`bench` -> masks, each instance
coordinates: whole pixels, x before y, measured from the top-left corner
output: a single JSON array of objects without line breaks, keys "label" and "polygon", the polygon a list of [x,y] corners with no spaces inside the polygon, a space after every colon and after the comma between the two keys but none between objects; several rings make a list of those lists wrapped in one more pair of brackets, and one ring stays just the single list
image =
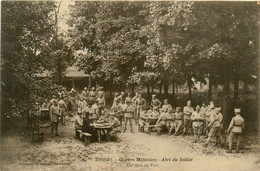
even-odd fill
[{"label": "bench", "polygon": [[90,140],[92,136],[91,134],[82,132],[82,130],[75,130],[76,134],[76,139],[80,139],[80,135],[82,135],[84,140],[85,145],[86,145],[90,144]]}]

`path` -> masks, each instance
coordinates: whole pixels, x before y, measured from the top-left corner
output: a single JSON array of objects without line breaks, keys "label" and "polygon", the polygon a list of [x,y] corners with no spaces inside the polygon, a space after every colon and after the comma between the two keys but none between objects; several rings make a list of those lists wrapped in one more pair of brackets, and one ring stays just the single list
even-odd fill
[{"label": "path", "polygon": [[[213,147],[203,148],[201,144],[193,144],[190,137],[175,137],[166,135],[158,136],[154,134],[150,135],[143,133],[132,133],[126,132],[120,136],[122,141],[119,143],[114,142],[102,143],[93,143],[86,147],[81,141],[74,139],[74,134],[73,125],[60,128],[62,136],[53,138],[50,137],[50,128],[44,129],[46,140],[41,144],[32,145],[29,141],[28,135],[20,133],[15,136],[8,136],[2,139],[1,151],[2,153],[2,170],[18,171],[19,170],[83,170],[120,170],[182,170],[229,170],[235,167],[244,170],[259,170],[260,166],[260,160],[255,147],[251,147],[242,154],[227,154],[224,149]],[[142,158],[145,160],[154,160],[152,161],[137,161],[137,158]],[[172,161],[160,161],[164,158],[170,159]],[[181,158],[187,161],[180,161]]]}]

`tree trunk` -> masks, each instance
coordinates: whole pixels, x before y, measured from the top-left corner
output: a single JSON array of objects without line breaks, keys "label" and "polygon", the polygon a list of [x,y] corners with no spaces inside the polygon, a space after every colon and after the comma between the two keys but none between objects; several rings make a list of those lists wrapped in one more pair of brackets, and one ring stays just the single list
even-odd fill
[{"label": "tree trunk", "polygon": [[162,91],[162,83],[160,83],[159,88],[159,94],[161,97]]},{"label": "tree trunk", "polygon": [[135,86],[133,85],[132,84],[131,89],[132,95],[134,95]]},{"label": "tree trunk", "polygon": [[175,84],[173,80],[172,85],[172,94],[174,100],[175,98]]},{"label": "tree trunk", "polygon": [[151,89],[153,95],[154,93],[154,86],[152,84]]},{"label": "tree trunk", "polygon": [[178,94],[178,90],[179,90],[177,83],[176,85],[176,94]]},{"label": "tree trunk", "polygon": [[166,99],[168,96],[168,85],[167,81],[164,81],[164,95]]},{"label": "tree trunk", "polygon": [[234,89],[233,100],[234,106],[236,106],[238,101],[239,86],[239,80],[235,80],[234,83]]},{"label": "tree trunk", "polygon": [[189,96],[189,100],[191,100],[192,96],[192,85],[191,78],[188,79],[188,84]]},{"label": "tree trunk", "polygon": [[232,107],[233,109],[229,95],[230,82],[229,80],[225,80],[224,82],[223,89],[223,123],[226,127],[228,124],[228,123],[231,119],[233,115],[233,112]]},{"label": "tree trunk", "polygon": [[150,96],[150,85],[149,84],[145,87],[147,87],[147,96]]},{"label": "tree trunk", "polygon": [[212,99],[212,82],[210,78],[209,79],[209,83],[208,87],[209,85],[208,90],[208,101],[210,102]]}]

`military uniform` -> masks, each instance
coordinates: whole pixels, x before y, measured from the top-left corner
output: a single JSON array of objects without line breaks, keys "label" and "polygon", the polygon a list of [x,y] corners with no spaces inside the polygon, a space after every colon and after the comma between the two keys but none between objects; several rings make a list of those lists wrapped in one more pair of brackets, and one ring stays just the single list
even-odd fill
[{"label": "military uniform", "polygon": [[152,99],[151,103],[151,107],[152,105],[154,110],[158,110],[160,108],[161,104],[161,102],[157,99]]},{"label": "military uniform", "polygon": [[[236,114],[236,116],[232,118],[232,119],[229,126],[228,130],[229,134],[229,152],[231,152],[232,148],[232,146],[234,138],[237,138],[237,146],[236,151],[238,152],[241,139],[241,135],[245,125],[245,121],[244,120],[241,116],[240,114]],[[240,113],[240,110],[237,111]],[[236,110],[235,111],[236,113]]]},{"label": "military uniform", "polygon": [[89,100],[93,103],[96,99],[96,92],[92,90],[89,92]]},{"label": "military uniform", "polygon": [[188,132],[191,127],[191,121],[190,117],[191,115],[194,111],[193,107],[189,106],[185,106],[183,110],[184,116],[184,130],[185,128],[184,134],[187,129]]},{"label": "military uniform", "polygon": [[196,111],[194,111],[191,116],[191,120],[193,121],[192,124],[193,129],[193,133],[197,135],[201,135],[202,134],[203,122],[203,118],[201,113]]},{"label": "military uniform", "polygon": [[138,119],[141,111],[143,111],[144,108],[146,104],[146,100],[143,98],[137,98],[136,100],[136,104],[137,112],[136,119]]},{"label": "military uniform", "polygon": [[58,105],[57,106],[53,105],[50,107],[50,118],[52,123],[51,126],[51,134],[53,135],[55,129],[56,135],[58,135],[58,123],[60,115],[60,109]]},{"label": "military uniform", "polygon": [[146,111],[142,111],[140,115],[139,122],[139,128],[143,129],[145,125],[148,125],[149,113]]},{"label": "military uniform", "polygon": [[67,109],[65,101],[62,99],[58,102],[59,108],[60,106],[60,109],[61,121],[63,125],[65,121],[66,111],[66,107]]},{"label": "military uniform", "polygon": [[172,109],[172,108],[170,104],[165,104],[162,106],[162,111],[164,112],[173,110]]},{"label": "military uniform", "polygon": [[163,129],[166,128],[167,114],[165,113],[161,113],[157,122],[155,128],[159,134],[160,134]]},{"label": "military uniform", "polygon": [[124,117],[125,125],[124,132],[126,129],[128,119],[130,123],[131,132],[133,132],[132,120],[134,112],[134,106],[132,104],[128,104],[130,105],[127,105],[124,111]]},{"label": "military uniform", "polygon": [[112,129],[109,134],[109,135],[113,137],[117,135],[116,134],[120,133],[122,129],[121,126],[120,122],[115,116],[111,121],[110,119],[110,124],[112,128]]}]

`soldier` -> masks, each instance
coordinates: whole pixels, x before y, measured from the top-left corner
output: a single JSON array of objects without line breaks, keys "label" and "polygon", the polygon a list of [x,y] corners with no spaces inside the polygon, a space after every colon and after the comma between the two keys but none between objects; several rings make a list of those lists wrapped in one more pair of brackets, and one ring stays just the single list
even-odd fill
[{"label": "soldier", "polygon": [[223,115],[220,113],[221,109],[222,108],[216,108],[215,112],[211,112],[210,118],[210,122],[208,126],[210,129],[210,131],[208,135],[208,138],[205,144],[204,145],[206,148],[208,145],[208,144],[212,138],[213,137],[215,136],[216,138],[216,144],[217,146],[220,139],[220,142],[223,142],[223,139],[221,134],[220,131],[221,124],[223,119]]},{"label": "soldier", "polygon": [[123,132],[127,131],[126,130],[128,120],[130,124],[131,133],[133,133],[132,118],[133,118],[134,110],[134,106],[133,106],[131,101],[127,101],[126,106],[126,108],[124,110],[124,120],[125,126]]},{"label": "soldier", "polygon": [[204,116],[205,122],[205,127],[204,132],[206,136],[205,138],[208,138],[209,128],[208,126],[210,122],[210,117],[211,113],[215,113],[215,106],[213,101],[211,101],[209,106],[208,107]]},{"label": "soldier", "polygon": [[97,94],[97,98],[100,97],[104,98],[105,100],[105,90],[104,92],[102,85],[101,88],[100,86]]},{"label": "soldier", "polygon": [[98,98],[97,97],[98,111],[98,117],[99,117],[101,113],[105,108],[106,102],[104,96],[103,98],[103,94],[100,94]]},{"label": "soldier", "polygon": [[183,113],[181,112],[181,108],[180,107],[176,107],[176,112],[174,114],[174,120],[175,132],[174,134],[176,137],[179,130],[183,123]]},{"label": "soldier", "polygon": [[113,104],[112,106],[116,103],[117,99],[119,104],[118,96],[119,98],[119,93],[117,92],[116,91],[115,96],[113,102]]},{"label": "soldier", "polygon": [[137,114],[135,120],[137,124],[138,120],[138,119],[142,110],[145,108],[146,104],[146,100],[143,98],[142,97],[141,93],[140,95],[139,93],[138,97],[135,102],[136,102]]},{"label": "soldier", "polygon": [[29,128],[27,129],[36,128],[37,117],[40,116],[40,111],[41,113],[40,108],[40,106],[38,102],[36,101],[31,107],[28,114],[27,121],[27,128]]},{"label": "soldier", "polygon": [[198,106],[196,106],[196,111],[193,112],[191,116],[191,118],[192,122],[193,120],[192,125],[194,136],[193,144],[194,143],[199,142],[200,138],[201,133],[202,135],[203,120],[202,113],[200,113],[200,107]]},{"label": "soldier", "polygon": [[[77,130],[82,130],[83,123],[82,114],[83,113],[77,112],[76,116],[75,117],[75,122],[74,123],[76,131]],[[88,113],[87,111],[86,113]]]},{"label": "soldier", "polygon": [[[158,119],[160,114],[159,113],[158,111],[153,109],[153,106],[150,106],[150,108],[147,112],[149,115],[149,119]],[[154,124],[155,124],[155,123],[154,122]]]},{"label": "soldier", "polygon": [[91,102],[95,102],[96,98],[96,94],[95,89],[93,86],[91,90],[89,93],[89,99]]},{"label": "soldier", "polygon": [[67,108],[66,104],[64,100],[64,98],[62,95],[61,98],[58,103],[59,107],[60,107],[61,121],[62,124],[65,125],[65,119]]},{"label": "soldier", "polygon": [[154,95],[156,94],[152,95],[151,107],[152,105],[154,110],[159,110],[160,106],[161,106],[161,102],[157,99],[156,100],[156,95]]},{"label": "soldier", "polygon": [[166,126],[169,131],[168,134],[170,135],[172,132],[174,125],[174,117],[173,110],[168,111],[166,113],[167,119]]},{"label": "soldier", "polygon": [[[134,114],[134,118],[138,117],[137,116],[137,106],[136,101],[138,97],[138,95],[137,91],[135,95],[132,99],[132,103],[134,106],[135,110]],[[136,123],[136,122],[135,121],[135,123]]]},{"label": "soldier", "polygon": [[120,121],[116,118],[114,113],[110,113],[110,124],[112,128],[112,129],[109,134],[110,135],[109,139],[114,138],[115,138],[117,134],[121,132],[122,128],[121,127]]},{"label": "soldier", "polygon": [[88,98],[89,93],[87,88],[86,86],[82,92],[81,97],[82,97],[85,98],[83,97]]},{"label": "soldier", "polygon": [[182,136],[183,135],[187,132],[189,133],[189,131],[191,127],[191,122],[190,117],[191,115],[194,111],[193,107],[191,106],[191,102],[190,99],[187,103],[187,107],[186,105],[183,110],[184,116],[184,128],[183,132]]},{"label": "soldier", "polygon": [[155,128],[157,130],[157,134],[160,135],[163,129],[166,129],[166,125],[167,115],[165,112],[162,112],[159,117],[156,123]]},{"label": "soldier", "polygon": [[229,151],[228,149],[227,153],[232,153],[232,149],[233,139],[235,138],[237,139],[236,152],[239,153],[239,147],[241,140],[241,135],[245,125],[245,121],[244,120],[241,116],[240,113],[241,113],[241,109],[239,109],[235,108],[234,113],[235,111],[235,117],[233,117],[231,121],[227,131],[228,131],[229,135]]},{"label": "soldier", "polygon": [[123,115],[124,117],[123,112],[122,105],[119,104],[119,99],[117,99],[111,108],[113,112],[120,122],[121,126],[122,125]]},{"label": "soldier", "polygon": [[140,113],[139,124],[139,128],[141,132],[144,132],[144,126],[148,124],[149,114],[147,111],[149,110],[146,109],[144,110]]},{"label": "soldier", "polygon": [[124,100],[125,96],[124,98],[125,94],[125,92],[124,94],[123,90],[119,96],[118,95],[119,103],[123,104],[125,101]]},{"label": "soldier", "polygon": [[172,110],[172,107],[169,103],[168,105],[168,101],[166,98],[164,101],[164,104],[161,109],[163,113],[164,112]]},{"label": "soldier", "polygon": [[50,118],[52,123],[51,124],[51,136],[54,137],[54,129],[57,137],[58,136],[61,134],[58,134],[58,123],[60,115],[60,109],[58,105],[56,98],[54,101],[53,99],[53,104],[50,108]]},{"label": "soldier", "polygon": [[131,102],[132,104],[131,93],[128,93],[126,98],[125,99],[125,104],[128,104],[126,103]]}]

